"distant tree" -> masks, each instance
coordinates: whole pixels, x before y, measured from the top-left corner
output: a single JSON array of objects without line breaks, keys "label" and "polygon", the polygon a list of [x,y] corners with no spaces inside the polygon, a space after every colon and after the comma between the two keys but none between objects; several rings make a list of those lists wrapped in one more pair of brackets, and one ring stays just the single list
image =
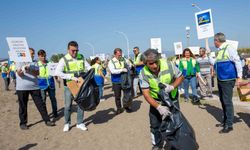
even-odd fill
[{"label": "distant tree", "polygon": [[53,63],[58,63],[60,59],[65,55],[63,54],[55,54],[51,56],[50,61],[55,62]]},{"label": "distant tree", "polygon": [[238,51],[239,55],[243,54],[242,53],[246,54],[250,54],[250,48],[239,48]]}]

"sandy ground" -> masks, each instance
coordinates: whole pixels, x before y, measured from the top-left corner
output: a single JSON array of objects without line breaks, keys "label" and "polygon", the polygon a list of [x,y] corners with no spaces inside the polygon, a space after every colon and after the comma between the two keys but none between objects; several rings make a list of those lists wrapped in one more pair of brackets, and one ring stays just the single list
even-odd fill
[{"label": "sandy ground", "polygon": [[[105,92],[106,101],[100,103],[96,110],[89,112],[85,112],[85,122],[89,130],[90,131],[81,131],[75,127],[76,119],[76,113],[72,113],[72,127],[69,132],[65,133],[62,131],[64,122],[63,113],[63,88],[57,88],[57,98],[60,117],[56,122],[56,127],[48,127],[41,121],[41,117],[35,107],[34,103],[31,99],[28,104],[28,124],[31,129],[23,131],[19,127],[18,108],[17,97],[14,93],[13,85],[11,85],[11,91],[7,92],[3,91],[3,81],[1,78],[0,83],[1,84],[0,91],[0,117],[2,121],[0,123],[0,149],[3,150],[30,149],[53,150],[57,149],[64,150],[119,150],[151,150],[151,144],[149,128],[149,121],[148,114],[149,106],[142,96],[134,99],[133,104],[133,113],[127,113],[125,112],[117,116],[114,113],[115,107],[114,97],[109,84],[105,88]],[[235,103],[235,122],[233,132],[223,135],[218,133],[221,128],[215,127],[216,123],[221,120],[222,113],[220,104],[218,101],[217,96],[213,99],[202,101],[202,105],[195,105],[185,102],[180,103],[181,109],[193,127],[196,133],[197,141],[201,150],[232,150],[236,149],[245,150],[249,149],[250,144],[250,109],[249,104],[250,102],[246,103],[239,102]],[[47,101],[47,108],[49,113],[51,113],[51,105],[49,99]]]}]

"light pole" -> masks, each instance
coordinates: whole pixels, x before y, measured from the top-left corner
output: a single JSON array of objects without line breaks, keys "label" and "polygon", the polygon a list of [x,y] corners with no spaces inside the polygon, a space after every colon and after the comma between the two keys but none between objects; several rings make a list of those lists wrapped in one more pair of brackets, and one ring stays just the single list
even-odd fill
[{"label": "light pole", "polygon": [[[205,38],[205,43],[207,51],[207,53],[210,53],[211,51],[209,47],[209,43],[208,38]],[[193,6],[191,7],[195,7],[200,11],[202,11],[202,9],[195,3],[190,4]]]},{"label": "light pole", "polygon": [[92,49],[93,56],[95,56],[95,51],[94,46],[90,43],[88,42],[83,43],[89,45]]},{"label": "light pole", "polygon": [[186,33],[187,43],[187,47],[189,47],[189,43],[190,35],[190,27],[188,26],[186,26]]},{"label": "light pole", "polygon": [[119,31],[115,31],[115,32],[120,34],[123,35],[126,40],[127,44],[127,48],[128,58],[130,58],[129,53],[129,41],[127,35],[123,32]]}]

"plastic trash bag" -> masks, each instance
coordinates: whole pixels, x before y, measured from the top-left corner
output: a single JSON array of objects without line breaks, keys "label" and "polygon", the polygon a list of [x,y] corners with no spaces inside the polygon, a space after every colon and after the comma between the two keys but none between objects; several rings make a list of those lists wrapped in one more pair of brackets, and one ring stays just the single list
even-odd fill
[{"label": "plastic trash bag", "polygon": [[95,71],[94,69],[90,69],[87,73],[81,75],[81,76],[84,80],[84,82],[81,87],[79,91],[74,100],[79,106],[82,110],[87,111],[91,111],[95,109],[98,105],[100,101],[99,94],[98,86],[96,84],[94,79],[94,75]]},{"label": "plastic trash bag", "polygon": [[165,85],[160,83],[159,85],[160,89],[159,96],[162,102],[162,105],[167,106],[172,114],[164,119],[162,122],[160,129],[163,138],[166,143],[164,147],[164,149],[177,150],[197,150],[199,147],[197,141],[196,143],[195,133],[192,127],[188,121],[184,116],[179,109],[170,99],[168,93],[164,92]]}]

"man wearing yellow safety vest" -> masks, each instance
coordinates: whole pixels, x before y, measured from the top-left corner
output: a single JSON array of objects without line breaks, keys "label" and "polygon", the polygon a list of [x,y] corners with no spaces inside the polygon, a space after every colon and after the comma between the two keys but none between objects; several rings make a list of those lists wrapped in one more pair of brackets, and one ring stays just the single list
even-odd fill
[{"label": "man wearing yellow safety vest", "polygon": [[152,49],[149,49],[143,53],[143,59],[145,66],[141,71],[139,77],[142,90],[145,99],[150,105],[150,110],[149,114],[151,135],[153,147],[152,149],[161,149],[163,145],[163,142],[161,134],[159,130],[162,120],[170,114],[169,110],[167,106],[162,106],[158,94],[160,90],[158,86],[159,83],[162,83],[166,85],[165,92],[169,93],[170,99],[174,102],[177,107],[179,107],[178,96],[178,92],[177,88],[183,80],[182,72],[180,72],[178,68],[172,63],[160,58],[160,54],[156,50]]},{"label": "man wearing yellow safety vest", "polygon": [[[125,76],[128,72],[126,60],[122,57],[122,51],[120,48],[116,48],[114,51],[114,56],[109,62],[108,66],[111,73],[111,79],[115,96],[115,101],[117,109],[116,113],[117,115],[123,112],[123,109],[124,108],[128,113],[132,112],[131,105],[132,101],[131,92],[131,88],[125,89],[122,88],[122,77],[121,79],[122,74],[125,74]],[[122,98],[123,104],[123,108],[122,107],[121,102],[121,91],[123,91],[123,100]]]},{"label": "man wearing yellow safety vest", "polygon": [[38,56],[39,60],[37,64],[38,64],[39,69],[38,84],[41,90],[41,94],[44,102],[46,105],[46,94],[47,92],[49,96],[51,101],[52,110],[54,119],[56,119],[58,117],[57,108],[57,102],[55,94],[55,85],[53,76],[49,75],[49,71],[48,66],[47,66],[49,62],[46,59],[46,52],[42,49],[38,51]]},{"label": "man wearing yellow safety vest", "polygon": [[214,37],[214,42],[215,46],[219,49],[218,54],[216,58],[215,64],[215,68],[217,76],[219,95],[220,101],[222,105],[223,112],[224,118],[223,116],[223,120],[220,124],[216,124],[217,127],[223,127],[223,129],[218,133],[227,133],[233,130],[234,109],[232,101],[233,91],[236,79],[237,79],[237,84],[238,86],[241,81],[242,73],[242,68],[240,59],[236,49],[232,46],[230,44],[226,43],[225,35],[222,33],[216,33]]},{"label": "man wearing yellow safety vest", "polygon": [[8,63],[4,63],[2,67],[2,77],[4,80],[5,86],[5,90],[8,91],[9,89],[10,79],[9,75],[10,71],[9,68]]},{"label": "man wearing yellow safety vest", "polygon": [[[64,79],[64,114],[65,122],[63,130],[65,132],[69,131],[71,122],[71,116],[72,98],[73,98],[72,94],[66,84],[66,82],[73,81],[71,80],[78,82],[78,78],[85,70],[85,61],[83,55],[79,54],[78,44],[76,41],[72,41],[68,43],[68,53],[62,58],[60,60],[57,66],[56,71],[56,75]],[[80,129],[81,130],[85,131],[88,129],[87,128],[83,122],[84,111],[78,106],[77,107],[77,123],[76,127]]]},{"label": "man wearing yellow safety vest", "polygon": [[[10,75],[11,79],[14,84],[14,87],[16,87],[16,67],[15,62],[12,62],[10,66]],[[15,92],[15,94],[16,94],[16,93]]]},{"label": "man wearing yellow safety vest", "polygon": [[[133,83],[134,97],[137,97],[137,89],[139,82],[139,74],[141,70],[144,66],[144,64],[142,60],[142,53],[140,53],[139,48],[140,47],[134,47],[133,51],[134,53],[134,59],[133,63],[135,67],[135,75],[133,79]],[[139,84],[139,88],[141,92],[141,88]]]}]

